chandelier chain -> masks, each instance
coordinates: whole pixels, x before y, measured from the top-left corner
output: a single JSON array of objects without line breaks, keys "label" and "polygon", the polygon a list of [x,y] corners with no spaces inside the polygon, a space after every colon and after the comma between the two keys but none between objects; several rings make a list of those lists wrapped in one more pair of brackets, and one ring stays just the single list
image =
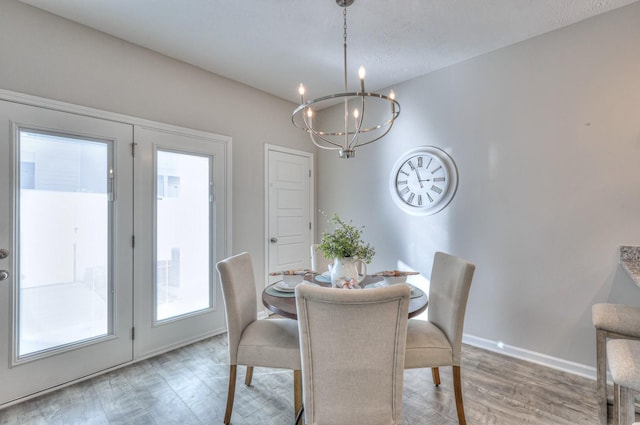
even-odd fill
[{"label": "chandelier chain", "polygon": [[343,22],[344,20],[343,27],[343,38],[345,45],[347,42],[347,7],[343,8]]}]

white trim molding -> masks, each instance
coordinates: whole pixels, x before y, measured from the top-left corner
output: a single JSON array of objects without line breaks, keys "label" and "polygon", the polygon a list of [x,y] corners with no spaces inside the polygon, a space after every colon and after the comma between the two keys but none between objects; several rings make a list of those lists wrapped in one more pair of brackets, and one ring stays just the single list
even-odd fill
[{"label": "white trim molding", "polygon": [[554,357],[522,348],[513,346],[506,344],[501,341],[494,341],[466,334],[463,334],[463,343],[476,347],[526,361],[544,366],[590,379],[595,381],[596,375],[596,368],[578,363]]}]

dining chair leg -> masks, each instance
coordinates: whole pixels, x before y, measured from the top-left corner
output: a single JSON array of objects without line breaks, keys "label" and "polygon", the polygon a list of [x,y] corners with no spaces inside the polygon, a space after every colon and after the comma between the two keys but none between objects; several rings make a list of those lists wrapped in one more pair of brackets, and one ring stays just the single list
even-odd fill
[{"label": "dining chair leg", "polygon": [[294,425],[301,425],[303,420],[304,412],[304,405],[303,405],[298,412],[295,420]]},{"label": "dining chair leg", "polygon": [[614,382],[613,387],[613,425],[618,425],[621,423],[620,420],[620,389],[619,385]]},{"label": "dining chair leg", "polygon": [[461,373],[460,366],[453,366],[453,379],[455,398],[459,425],[466,425],[466,421],[464,411],[462,395],[461,377]]},{"label": "dining chair leg", "polygon": [[607,331],[596,329],[596,361],[597,365],[596,394],[598,406],[598,421],[599,425],[607,425],[608,408],[607,399],[606,354],[606,349]]},{"label": "dining chair leg", "polygon": [[619,386],[619,423],[625,425],[635,423],[635,405],[634,392],[630,389],[626,387]]},{"label": "dining chair leg", "polygon": [[294,417],[296,416],[302,407],[302,377],[301,370],[293,370],[294,378]]},{"label": "dining chair leg", "polygon": [[439,368],[435,367],[433,368],[431,368],[433,382],[436,387],[440,385],[441,381],[440,380]]},{"label": "dining chair leg", "polygon": [[229,425],[232,411],[234,399],[237,368],[237,365],[233,364],[235,365],[230,365],[229,378],[229,384],[226,410],[224,420],[224,424]]},{"label": "dining chair leg", "polygon": [[250,386],[252,381],[253,371],[253,366],[247,366],[245,378],[245,384],[246,386]]}]

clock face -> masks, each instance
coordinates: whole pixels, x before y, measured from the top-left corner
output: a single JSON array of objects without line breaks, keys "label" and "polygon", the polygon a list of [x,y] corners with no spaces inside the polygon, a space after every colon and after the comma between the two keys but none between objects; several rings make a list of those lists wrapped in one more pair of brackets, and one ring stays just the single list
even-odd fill
[{"label": "clock face", "polygon": [[451,200],[457,188],[457,170],[453,161],[450,156],[438,148],[428,146],[412,150],[399,159],[393,169],[390,179],[390,189],[396,204],[409,213],[422,215],[433,214],[443,209]]}]

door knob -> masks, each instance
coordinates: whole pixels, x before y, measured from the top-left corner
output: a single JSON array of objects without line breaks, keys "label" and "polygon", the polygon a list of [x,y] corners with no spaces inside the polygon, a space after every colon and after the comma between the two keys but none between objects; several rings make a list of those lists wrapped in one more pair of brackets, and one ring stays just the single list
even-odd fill
[{"label": "door knob", "polygon": [[8,257],[9,253],[10,252],[6,249],[0,249],[0,259],[3,259]]},{"label": "door knob", "polygon": [[271,243],[275,243],[279,240],[275,237],[272,237],[270,240]]},{"label": "door knob", "polygon": [[9,278],[9,274],[8,271],[4,270],[0,270],[0,281],[1,281],[5,280]]}]

